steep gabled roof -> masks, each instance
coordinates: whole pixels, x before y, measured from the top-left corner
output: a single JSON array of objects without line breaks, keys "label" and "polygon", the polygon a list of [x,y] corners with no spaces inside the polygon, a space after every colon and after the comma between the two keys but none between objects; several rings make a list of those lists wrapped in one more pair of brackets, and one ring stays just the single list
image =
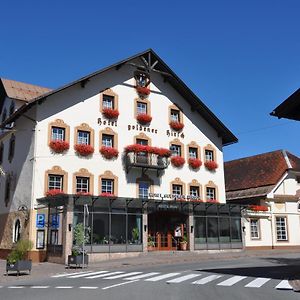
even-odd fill
[{"label": "steep gabled roof", "polygon": [[290,153],[283,150],[279,150],[271,152],[257,155],[240,159],[229,161],[224,163],[225,185],[227,200],[242,198],[261,196],[268,194],[279,181],[287,170],[300,171],[300,158]]},{"label": "steep gabled roof", "polygon": [[300,121],[300,89],[298,89],[283,102],[270,113],[271,116],[276,116],[279,118],[285,118]]},{"label": "steep gabled roof", "polygon": [[152,72],[159,72],[168,83],[181,94],[181,96],[189,102],[192,110],[197,111],[218,133],[218,134],[222,139],[223,145],[226,145],[234,143],[238,141],[234,135],[212,112],[185,84],[163,61],[151,48],[145,51],[135,55],[117,63],[93,73],[81,78],[66,85],[35,98],[26,103],[1,125],[2,127],[14,121],[32,106],[38,103],[41,103],[51,96],[75,85],[79,84],[83,86],[94,77],[112,69],[119,70],[123,65],[140,57],[142,62],[146,60],[150,61],[154,64],[155,62],[155,68]]}]

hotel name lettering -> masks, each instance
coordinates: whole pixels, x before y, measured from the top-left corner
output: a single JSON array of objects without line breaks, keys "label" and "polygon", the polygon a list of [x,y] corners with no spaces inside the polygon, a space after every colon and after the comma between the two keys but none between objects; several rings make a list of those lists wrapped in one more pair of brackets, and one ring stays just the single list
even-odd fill
[{"label": "hotel name lettering", "polygon": [[177,200],[200,200],[201,198],[197,196],[190,195],[186,195],[170,194],[153,193],[149,193],[148,196],[151,199],[159,199],[164,200],[168,199]]},{"label": "hotel name lettering", "polygon": [[[128,131],[140,131],[157,134],[158,133],[158,129],[153,128],[145,126],[139,125],[140,124],[130,125],[130,123],[127,127]],[[117,127],[118,125],[117,121],[105,120],[101,119],[103,118],[98,118],[97,122],[100,125],[108,126]],[[168,129],[167,131],[166,129],[166,135],[169,137],[176,137],[185,138],[184,133],[180,132],[176,132]]]}]

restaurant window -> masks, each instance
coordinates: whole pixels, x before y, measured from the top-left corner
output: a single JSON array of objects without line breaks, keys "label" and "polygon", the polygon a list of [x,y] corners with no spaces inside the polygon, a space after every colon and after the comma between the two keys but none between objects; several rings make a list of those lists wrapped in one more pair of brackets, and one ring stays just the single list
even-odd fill
[{"label": "restaurant window", "polygon": [[62,191],[63,189],[63,175],[59,175],[49,174],[48,177],[48,190],[57,189]]},{"label": "restaurant window", "polygon": [[103,193],[114,194],[114,180],[112,179],[103,179],[105,178],[101,179],[101,192]]},{"label": "restaurant window", "polygon": [[258,239],[260,238],[259,231],[260,233],[259,224],[259,220],[257,219],[250,219],[250,233],[251,239]]},{"label": "restaurant window", "polygon": [[88,177],[78,177],[80,176],[76,177],[76,193],[89,193],[90,185],[90,178]]},{"label": "restaurant window", "polygon": [[77,133],[77,143],[80,144],[90,145],[90,132],[86,131],[78,130]]},{"label": "restaurant window", "polygon": [[216,189],[211,187],[207,187],[206,190],[206,199],[209,200],[215,200],[216,198]]},{"label": "restaurant window", "polygon": [[59,140],[64,141],[65,139],[65,128],[58,127],[52,126],[51,129],[51,140]]},{"label": "restaurant window", "polygon": [[102,135],[102,146],[109,147],[113,148],[114,147],[113,142],[113,135],[103,134]]},{"label": "restaurant window", "polygon": [[286,241],[288,240],[287,233],[287,221],[286,217],[276,217],[276,227],[277,241]]}]

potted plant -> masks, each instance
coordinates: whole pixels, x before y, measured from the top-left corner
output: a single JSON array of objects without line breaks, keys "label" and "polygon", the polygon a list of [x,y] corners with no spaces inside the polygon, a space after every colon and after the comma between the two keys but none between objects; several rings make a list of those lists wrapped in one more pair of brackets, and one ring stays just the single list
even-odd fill
[{"label": "potted plant", "polygon": [[187,250],[187,244],[188,242],[187,237],[186,235],[182,235],[184,236],[182,237],[180,243],[179,241],[180,249],[180,250],[185,251]]},{"label": "potted plant", "polygon": [[148,240],[147,244],[148,248],[148,251],[150,251],[154,250],[155,246],[155,243],[152,236],[150,235],[148,235]]},{"label": "potted plant", "polygon": [[18,241],[15,247],[11,253],[7,256],[6,269],[7,276],[9,271],[16,271],[18,276],[19,276],[21,271],[27,271],[31,272],[32,266],[32,261],[27,259],[26,258],[28,251],[30,251],[33,247],[33,242],[29,240],[22,240]]},{"label": "potted plant", "polygon": [[133,242],[136,244],[140,243],[139,242],[139,231],[138,227],[136,227],[132,229],[132,234]]},{"label": "potted plant", "polygon": [[78,223],[74,228],[74,245],[72,249],[72,254],[68,256],[68,266],[72,265],[76,265],[76,267],[82,265],[83,268],[83,260],[84,258],[84,264],[88,266],[88,256],[84,251],[82,248],[83,243],[89,241],[89,235],[86,235],[85,232],[84,228],[83,223]]}]

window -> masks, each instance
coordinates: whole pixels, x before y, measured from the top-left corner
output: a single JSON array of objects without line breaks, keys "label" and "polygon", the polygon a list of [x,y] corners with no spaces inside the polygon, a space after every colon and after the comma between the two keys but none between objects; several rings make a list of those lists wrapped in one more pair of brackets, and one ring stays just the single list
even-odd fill
[{"label": "window", "polygon": [[103,106],[102,104],[103,109],[114,109],[114,96],[108,95],[103,94]]},{"label": "window", "polygon": [[136,71],[138,72],[135,72],[134,76],[136,81],[136,85],[139,87],[145,87],[149,85],[150,80],[148,75],[142,72]]},{"label": "window", "polygon": [[199,187],[197,186],[190,186],[190,195],[194,197],[199,197],[200,195]]},{"label": "window", "polygon": [[215,200],[216,198],[216,192],[215,188],[209,187],[207,187],[206,190],[206,198],[209,200]]},{"label": "window", "polygon": [[113,142],[113,135],[103,134],[102,135],[102,146],[108,147],[112,147],[112,148],[114,147]]},{"label": "window", "polygon": [[90,132],[86,131],[78,130],[77,133],[77,142],[78,144],[82,144],[89,145],[90,143]]},{"label": "window", "polygon": [[88,193],[89,191],[89,178],[87,177],[76,177],[76,193],[81,193],[79,192]]},{"label": "window", "polygon": [[288,240],[287,235],[287,222],[286,217],[276,217],[276,225],[277,241],[286,241]]},{"label": "window", "polygon": [[259,231],[260,233],[259,226],[259,220],[257,219],[250,219],[250,233],[251,239],[258,239],[260,238]]},{"label": "window", "polygon": [[173,157],[174,156],[181,156],[181,146],[179,145],[171,144],[170,149]]},{"label": "window", "polygon": [[171,109],[170,117],[170,121],[173,122],[180,122],[180,112],[179,110]]},{"label": "window", "polygon": [[147,103],[139,102],[137,102],[137,115],[140,114],[147,114]]},{"label": "window", "polygon": [[61,175],[55,175],[49,174],[48,177],[48,190],[57,189],[62,191],[63,189],[63,176]]},{"label": "window", "polygon": [[198,151],[197,151],[198,149],[193,147],[189,147],[189,158],[196,158],[194,159],[198,158]]},{"label": "window", "polygon": [[148,145],[148,140],[144,139],[141,139],[137,138],[136,140],[136,144],[142,145],[146,145],[144,146]]},{"label": "window", "polygon": [[102,193],[106,193],[113,194],[114,192],[114,180],[112,179],[102,179],[101,182],[101,191]]},{"label": "window", "polygon": [[21,228],[21,224],[19,219],[17,219],[14,224],[13,231],[13,243],[17,243],[20,239]]},{"label": "window", "polygon": [[65,139],[65,129],[60,127],[54,127],[54,125],[51,129],[51,140],[60,140],[64,141]]},{"label": "window", "polygon": [[3,162],[3,156],[4,150],[4,146],[3,142],[1,142],[0,147],[0,166]]},{"label": "window", "polygon": [[211,150],[207,150],[206,148],[205,153],[205,161],[214,161],[214,152]]},{"label": "window", "polygon": [[10,139],[9,146],[8,159],[10,163],[13,159],[15,150],[15,135],[13,134]]},{"label": "window", "polygon": [[183,193],[183,189],[182,185],[174,184],[172,184],[172,194],[175,195],[182,195]]},{"label": "window", "polygon": [[149,186],[150,186],[149,182],[145,182],[141,181],[139,183],[139,198],[148,198],[149,192]]}]

